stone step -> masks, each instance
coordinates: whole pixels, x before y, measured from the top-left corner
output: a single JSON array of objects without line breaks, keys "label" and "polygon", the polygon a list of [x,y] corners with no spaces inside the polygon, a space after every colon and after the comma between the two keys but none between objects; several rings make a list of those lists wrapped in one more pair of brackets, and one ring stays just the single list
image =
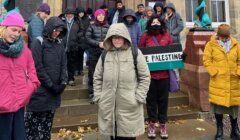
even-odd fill
[{"label": "stone step", "polygon": [[[65,128],[73,130],[77,130],[78,126],[82,126],[86,127],[87,126],[91,126],[92,128],[96,128],[97,126],[97,110],[95,114],[89,114],[85,115],[79,114],[73,114],[77,116],[73,116],[67,115],[62,116],[56,115],[56,117],[54,119],[53,130],[51,131],[56,132],[61,128]],[[172,122],[178,120],[195,119],[199,117],[199,110],[193,108],[188,106],[184,106],[180,107],[181,106],[177,106],[175,107],[169,107],[168,110],[168,116],[169,122]],[[147,114],[145,109],[145,116],[147,119]]]},{"label": "stone step", "polygon": [[[87,96],[85,92],[85,94],[80,92],[75,94],[70,92],[68,94],[71,95],[70,94],[76,99],[68,100],[62,100],[61,107],[57,109],[56,114],[56,116],[73,116],[82,115],[93,114],[97,113],[97,105],[95,104],[93,105],[88,103],[88,99],[79,99],[77,98],[82,98],[83,96]],[[177,93],[171,93],[169,97],[169,107],[173,107],[177,106],[188,105],[188,96],[184,94],[179,92]],[[65,99],[69,97],[69,96],[67,97],[65,97]],[[63,96],[67,95],[67,94],[63,95]]]},{"label": "stone step", "polygon": [[66,100],[79,99],[88,99],[88,92],[87,85],[78,85],[74,86],[67,86],[62,95],[61,96],[62,100]]},{"label": "stone step", "polygon": [[[169,139],[167,140],[213,140],[216,132],[216,130],[215,126],[212,125],[207,122],[208,121],[194,119],[191,119],[187,120],[181,121],[181,123],[169,123],[167,126],[169,135]],[[89,133],[84,135],[86,136],[82,139],[85,140],[98,140],[96,139],[103,140],[110,140],[108,136],[103,136],[97,133]],[[148,140],[146,132],[144,135],[137,137],[137,140]],[[57,137],[57,133],[53,133],[52,136],[52,140],[61,140]],[[160,140],[161,139],[159,135],[159,130],[157,130],[157,135],[158,133],[156,140]],[[224,136],[224,139],[226,140],[230,140],[229,136]]]},{"label": "stone step", "polygon": [[[67,86],[64,92],[61,96],[62,100],[66,100],[79,99],[88,99],[88,92],[87,85],[79,85],[75,86]],[[173,92],[169,93],[169,101],[169,106],[174,106],[178,105],[182,103],[183,104],[189,104],[188,97],[189,96],[184,93],[180,91],[177,92]],[[172,102],[170,100],[174,100],[176,101]],[[177,100],[175,100],[176,98]]]}]

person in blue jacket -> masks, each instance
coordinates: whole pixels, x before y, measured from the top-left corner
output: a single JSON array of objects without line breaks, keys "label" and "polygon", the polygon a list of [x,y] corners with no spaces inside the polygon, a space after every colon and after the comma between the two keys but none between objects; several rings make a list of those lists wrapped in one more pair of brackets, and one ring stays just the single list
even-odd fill
[{"label": "person in blue jacket", "polygon": [[38,8],[36,13],[31,15],[29,19],[28,20],[28,27],[27,31],[29,39],[28,40],[29,47],[30,45],[36,37],[41,36],[42,36],[42,35],[44,28],[44,20],[48,18],[47,17],[50,15],[50,8],[48,4],[46,3],[42,3]]},{"label": "person in blue jacket", "polygon": [[127,9],[125,12],[125,13],[123,17],[123,22],[126,26],[129,32],[132,42],[134,47],[137,47],[138,45],[138,43],[141,37],[142,33],[139,23],[137,22],[137,18],[134,11],[131,9]]}]

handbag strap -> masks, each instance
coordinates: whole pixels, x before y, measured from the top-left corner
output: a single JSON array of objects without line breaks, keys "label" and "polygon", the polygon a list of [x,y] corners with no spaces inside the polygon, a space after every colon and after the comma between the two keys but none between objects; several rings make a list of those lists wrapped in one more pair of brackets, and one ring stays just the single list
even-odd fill
[{"label": "handbag strap", "polygon": [[152,36],[153,42],[154,40],[155,45],[160,46],[160,45],[155,36]]}]

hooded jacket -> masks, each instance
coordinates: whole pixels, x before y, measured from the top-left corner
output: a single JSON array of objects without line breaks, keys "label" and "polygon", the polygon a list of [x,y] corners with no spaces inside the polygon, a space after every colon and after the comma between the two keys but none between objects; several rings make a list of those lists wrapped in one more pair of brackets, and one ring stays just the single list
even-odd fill
[{"label": "hooded jacket", "polygon": [[239,106],[240,104],[240,84],[239,80],[240,74],[240,46],[236,39],[235,39],[231,37],[231,41],[230,50],[227,54],[226,52],[222,46],[218,43],[218,41],[215,36],[212,36],[211,40],[207,43],[204,50],[203,59],[203,63],[207,70],[210,76],[209,87],[209,101],[214,104],[223,106],[227,107],[234,106]]},{"label": "hooded jacket", "polygon": [[[39,79],[41,83],[41,87],[35,93],[32,97],[27,107],[28,112],[29,111],[45,111],[54,110],[58,107],[60,106],[61,99],[59,94],[54,93],[50,90],[53,84],[58,85],[67,83],[68,79],[67,72],[67,62],[66,53],[62,42],[63,41],[59,40],[64,37],[67,31],[63,22],[57,17],[51,17],[47,22],[44,29],[43,36],[43,42],[38,41],[40,40],[35,40],[32,44],[32,51],[36,69],[37,69],[37,74]],[[54,29],[55,29],[59,27],[60,27],[64,30],[60,33],[60,39],[54,40],[51,37],[51,35]]]},{"label": "hooded jacket", "polygon": [[[148,91],[150,82],[150,76],[148,68],[144,57],[140,50],[138,50],[137,62],[138,78],[136,75],[135,67],[133,63],[133,56],[131,50],[132,45],[130,36],[126,27],[122,22],[118,24],[113,24],[110,28],[108,32],[104,41],[104,46],[106,50],[108,50],[105,58],[104,67],[101,59],[99,59],[95,70],[94,77],[94,101],[98,103],[98,120],[99,132],[105,135],[119,136],[124,137],[135,137],[144,134],[145,129],[144,122],[144,118],[143,105],[146,101],[146,95]],[[124,38],[125,42],[124,46],[119,49],[114,48],[111,42],[111,38],[115,35],[120,36]],[[115,135],[115,129],[118,132]]]},{"label": "hooded jacket", "polygon": [[164,9],[165,12],[166,10],[166,8],[170,8],[173,9],[174,12],[172,16],[167,20],[166,21],[166,25],[168,29],[169,34],[170,34],[173,41],[173,43],[179,43],[181,42],[180,38],[180,34],[184,27],[183,25],[183,21],[181,17],[176,11],[175,7],[173,3],[168,3]]},{"label": "hooded jacket", "polygon": [[161,7],[162,10],[160,15],[159,13],[158,15],[162,21],[163,19],[164,21],[165,16],[164,18],[164,7],[162,3],[163,2],[156,2],[153,8],[155,13],[156,15],[157,13],[157,11],[156,7]]},{"label": "hooded jacket", "polygon": [[[63,39],[64,44],[65,48],[65,49],[67,52],[72,51],[77,51],[80,47],[78,43],[78,39],[79,25],[77,21],[77,19],[75,15],[76,15],[75,13],[75,9],[69,8],[68,8],[63,12],[65,13],[63,13],[59,16],[63,22],[64,22],[66,27],[67,27],[67,33],[65,37]],[[65,15],[67,14],[74,14],[74,18],[72,19],[71,23],[68,23],[66,18]]]},{"label": "hooded jacket", "polygon": [[[85,33],[86,35],[87,28],[88,28],[90,24],[90,20],[86,15],[86,13],[83,7],[79,6],[76,10],[77,18],[78,16],[77,21],[78,25],[79,23],[78,39],[79,46],[84,50],[88,48],[89,47],[87,43]],[[84,14],[85,15],[81,18],[77,15],[82,12],[83,12]]]},{"label": "hooded jacket", "polygon": [[[129,33],[130,34],[133,46],[137,47],[142,34],[140,26],[137,22],[137,18],[133,10],[129,9],[128,8],[125,12],[124,16],[123,17],[124,24],[127,26]],[[126,16],[132,16],[133,18],[133,20],[131,24],[128,23],[126,18],[128,17]]]}]

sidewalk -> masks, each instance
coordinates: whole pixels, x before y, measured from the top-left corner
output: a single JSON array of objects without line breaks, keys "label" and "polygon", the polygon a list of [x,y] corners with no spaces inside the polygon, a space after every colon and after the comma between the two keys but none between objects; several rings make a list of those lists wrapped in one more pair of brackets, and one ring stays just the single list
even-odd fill
[{"label": "sidewalk", "polygon": [[[207,122],[203,120],[189,119],[191,120],[182,120],[178,122],[170,122],[168,125],[169,139],[167,140],[214,140],[214,138],[216,131],[215,126],[214,126]],[[106,137],[100,136],[96,134],[86,134],[86,136],[82,139],[85,140],[109,140],[109,137]],[[142,136],[137,138],[137,140],[148,140],[148,139],[146,134]],[[53,134],[52,140],[59,140],[56,138],[56,134]],[[159,131],[157,131],[158,135],[156,139],[156,140],[160,140]],[[230,140],[229,136],[225,136],[225,140]]]}]

